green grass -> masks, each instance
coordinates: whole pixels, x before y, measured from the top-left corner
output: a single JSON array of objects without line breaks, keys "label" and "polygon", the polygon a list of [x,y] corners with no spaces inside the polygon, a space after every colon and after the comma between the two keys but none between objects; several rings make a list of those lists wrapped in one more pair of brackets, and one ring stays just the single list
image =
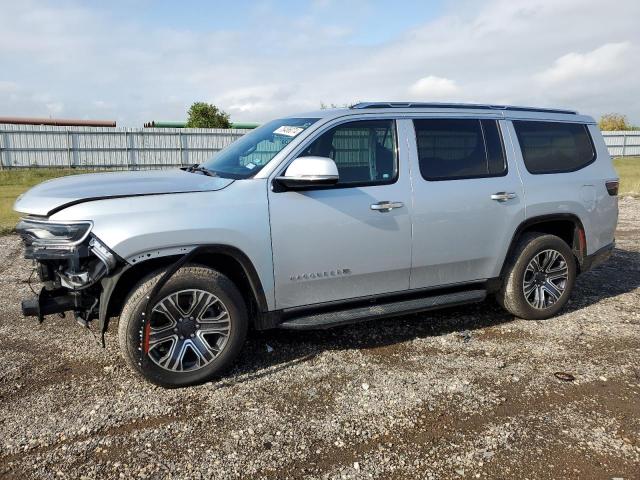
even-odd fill
[{"label": "green grass", "polygon": [[[36,184],[52,178],[74,174],[88,173],[84,170],[68,169],[23,169],[21,170],[8,170],[0,171],[0,234],[6,234],[12,231],[18,219],[18,215],[13,212],[12,207],[17,196]],[[620,195],[631,195],[640,197],[640,157],[627,157],[614,159],[615,167],[621,179],[620,188]]]},{"label": "green grass", "polygon": [[622,195],[630,195],[640,197],[640,157],[626,157],[624,158],[616,158],[614,161],[614,165],[620,177],[620,184],[619,193]]}]

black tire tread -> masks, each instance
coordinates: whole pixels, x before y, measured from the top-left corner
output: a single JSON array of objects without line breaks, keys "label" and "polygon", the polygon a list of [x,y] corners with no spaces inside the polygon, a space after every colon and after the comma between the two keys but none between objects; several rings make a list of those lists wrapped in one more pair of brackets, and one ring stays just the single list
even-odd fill
[{"label": "black tire tread", "polygon": [[[575,259],[570,247],[560,238],[554,235],[537,232],[528,232],[521,237],[514,251],[507,260],[502,288],[496,293],[496,299],[501,306],[510,313],[520,318],[534,320],[546,319],[553,316],[565,306],[575,281],[576,271]],[[517,272],[524,261],[528,259],[532,252],[541,249],[543,245],[555,248],[563,254],[569,264],[569,283],[565,291],[567,295],[547,310],[536,310],[527,303],[521,291],[520,284],[521,280]]]},{"label": "black tire tread", "polygon": [[[137,360],[137,354],[138,344],[132,344],[130,337],[131,322],[135,321],[135,314],[145,303],[146,297],[166,270],[162,269],[151,273],[139,281],[137,285],[133,288],[127,298],[119,319],[118,328],[118,341],[122,355],[130,368],[140,376],[149,381],[166,388],[173,388],[201,383],[207,379],[181,385],[166,381],[156,376],[151,377],[142,370]],[[233,282],[226,276],[208,267],[190,264],[179,269],[160,290],[159,295],[175,281],[184,278],[202,280],[223,290],[231,299],[240,314],[237,322],[240,329],[240,336],[243,344],[248,322],[246,305],[241,294]],[[230,362],[225,362],[211,377],[227,368]],[[232,358],[236,356],[238,352],[233,352]]]}]

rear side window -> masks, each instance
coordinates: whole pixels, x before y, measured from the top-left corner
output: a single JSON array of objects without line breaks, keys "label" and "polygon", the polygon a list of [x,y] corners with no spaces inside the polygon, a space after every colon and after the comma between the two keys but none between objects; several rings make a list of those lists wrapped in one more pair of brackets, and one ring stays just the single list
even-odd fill
[{"label": "rear side window", "polygon": [[414,120],[419,161],[420,172],[424,179],[432,181],[477,178],[506,175],[507,170],[503,145],[496,120],[430,119],[426,120]]},{"label": "rear side window", "polygon": [[522,152],[526,169],[533,174],[544,174],[569,172],[578,170],[592,163],[595,159],[595,152],[592,141],[585,124],[551,122],[529,121],[513,121],[514,126]]}]

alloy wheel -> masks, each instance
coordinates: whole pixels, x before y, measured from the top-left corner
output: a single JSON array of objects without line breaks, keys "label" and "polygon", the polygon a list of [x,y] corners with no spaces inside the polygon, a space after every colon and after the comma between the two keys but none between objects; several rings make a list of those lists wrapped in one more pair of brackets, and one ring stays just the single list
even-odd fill
[{"label": "alloy wheel", "polygon": [[526,299],[530,306],[537,309],[545,309],[550,307],[558,301],[563,294],[566,288],[569,275],[569,271],[565,257],[559,251],[552,249],[546,249],[536,254],[528,264],[524,274],[523,283],[523,291]]},{"label": "alloy wheel", "polygon": [[163,369],[174,372],[194,371],[206,366],[216,359],[224,349],[229,339],[231,325],[228,309],[218,297],[204,290],[198,289],[188,289],[172,293],[162,299],[153,307],[150,322],[146,325],[143,345],[146,353],[153,362]]}]

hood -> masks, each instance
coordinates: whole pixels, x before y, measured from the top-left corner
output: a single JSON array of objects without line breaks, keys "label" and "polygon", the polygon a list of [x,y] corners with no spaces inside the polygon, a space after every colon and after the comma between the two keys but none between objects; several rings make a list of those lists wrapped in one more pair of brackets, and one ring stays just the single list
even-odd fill
[{"label": "hood", "polygon": [[210,191],[219,190],[229,185],[234,180],[217,177],[212,177],[196,173],[191,173],[176,169],[176,170],[135,171],[72,175],[44,182],[32,188],[17,198],[13,209],[21,213],[40,216],[48,216],[70,205],[95,200],[133,196]]}]

